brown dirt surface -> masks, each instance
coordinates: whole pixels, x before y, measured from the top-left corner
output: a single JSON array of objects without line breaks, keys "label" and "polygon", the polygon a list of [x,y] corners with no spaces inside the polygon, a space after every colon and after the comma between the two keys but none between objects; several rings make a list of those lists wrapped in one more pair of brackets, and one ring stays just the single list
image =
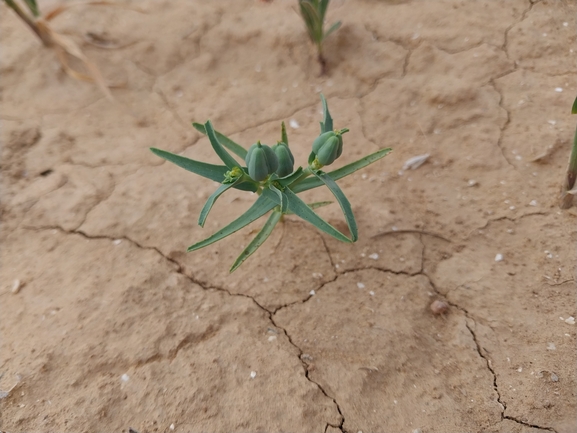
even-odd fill
[{"label": "brown dirt surface", "polygon": [[[73,80],[62,71],[54,52],[45,48],[2,2],[0,9],[2,48],[0,62],[2,203],[0,294],[0,429],[4,432],[331,432],[515,432],[577,433],[576,324],[577,209],[559,210],[559,193],[576,124],[569,111],[577,90],[576,2],[572,1],[486,0],[332,0],[328,21],[343,20],[343,27],[325,41],[328,75],[319,77],[319,66],[294,1],[282,0],[134,0],[127,8],[78,5],[53,20],[53,28],[75,40],[96,64],[111,87],[115,102],[106,99],[96,85]],[[342,244],[289,215],[262,248],[231,276],[227,270],[263,221],[203,250],[187,254],[185,249],[241,214],[255,199],[250,193],[230,192],[219,200],[203,229],[196,225],[199,212],[216,185],[159,159],[147,149],[152,146],[215,163],[209,142],[189,125],[211,119],[216,128],[247,147],[258,139],[273,144],[282,121],[293,121],[287,132],[297,161],[304,165],[321,119],[320,91],[326,96],[337,128],[350,127],[338,167],[381,148],[393,147],[390,156],[338,182],[352,203],[361,236],[355,244]],[[340,208],[335,204],[317,210],[330,223],[346,231]],[[430,157],[417,169],[402,169],[408,159],[426,153]],[[330,200],[330,192],[318,189],[306,194],[306,200]],[[434,315],[429,306],[437,299],[449,304],[446,313]]]}]

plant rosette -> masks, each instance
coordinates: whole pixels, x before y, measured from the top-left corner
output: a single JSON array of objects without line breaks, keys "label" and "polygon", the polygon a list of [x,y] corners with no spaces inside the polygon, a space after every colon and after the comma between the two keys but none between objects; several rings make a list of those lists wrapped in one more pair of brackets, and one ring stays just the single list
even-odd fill
[{"label": "plant rosette", "polygon": [[[232,273],[265,242],[283,215],[293,214],[312,224],[320,230],[343,242],[355,242],[358,238],[358,230],[350,202],[335,181],[383,158],[390,152],[390,148],[382,149],[333,171],[326,172],[321,169],[331,164],[343,154],[343,135],[349,128],[334,130],[326,100],[322,94],[323,119],[320,123],[320,135],[314,140],[306,169],[299,166],[294,170],[294,158],[291,152],[284,122],[281,126],[281,140],[271,147],[258,142],[247,149],[215,130],[209,120],[204,124],[192,123],[196,130],[207,135],[213,150],[225,165],[216,165],[198,161],[155,148],[151,148],[152,152],[164,159],[200,176],[221,183],[204,205],[199,215],[198,224],[203,227],[210,211],[218,198],[230,188],[256,193],[258,197],[248,210],[233,221],[207,238],[190,246],[187,251],[192,252],[221,240],[267,214],[268,218],[262,228],[237,258],[230,269]],[[349,229],[349,237],[342,233],[319,216],[313,209],[332,203],[326,201],[307,204],[297,194],[325,185],[329,189],[340,206]],[[240,164],[231,153],[244,160],[246,166]]]}]

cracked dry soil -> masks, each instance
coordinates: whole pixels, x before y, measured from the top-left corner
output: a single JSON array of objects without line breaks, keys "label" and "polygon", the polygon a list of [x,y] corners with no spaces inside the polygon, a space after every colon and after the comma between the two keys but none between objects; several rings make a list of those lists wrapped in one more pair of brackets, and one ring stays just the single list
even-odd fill
[{"label": "cracked dry soil", "polygon": [[[37,431],[240,432],[268,431],[315,432],[576,432],[575,272],[577,231],[574,210],[559,211],[557,197],[575,126],[568,112],[576,92],[575,1],[332,0],[328,20],[343,20],[343,27],[325,42],[329,73],[322,78],[293,1],[145,1],[131,2],[144,10],[76,7],[54,20],[56,29],[76,39],[113,86],[116,104],[104,99],[95,86],[70,80],[60,69],[53,53],[43,48],[16,17],[1,4],[2,54],[0,61],[2,160],[0,430],[11,432]],[[300,126],[288,132],[297,161],[306,161],[312,139],[318,132],[320,90],[326,95],[337,126],[350,128],[340,166],[383,147],[394,147],[392,155],[339,183],[350,198],[359,223],[360,239],[355,245],[342,244],[289,216],[266,244],[231,277],[226,270],[262,221],[203,251],[186,255],[185,248],[246,210],[253,197],[234,192],[221,198],[203,230],[194,224],[202,204],[216,186],[157,158],[147,150],[151,145],[215,163],[209,144],[189,124],[211,119],[217,128],[246,146],[259,139],[271,143],[277,138],[280,121],[294,119]],[[334,204],[318,212],[343,231],[347,228]],[[406,159],[429,152],[429,160],[417,170],[401,170]],[[428,307],[437,298],[449,303],[448,315],[434,316]],[[307,192],[309,200],[329,200],[327,190]],[[109,49],[90,44],[95,34]]]}]

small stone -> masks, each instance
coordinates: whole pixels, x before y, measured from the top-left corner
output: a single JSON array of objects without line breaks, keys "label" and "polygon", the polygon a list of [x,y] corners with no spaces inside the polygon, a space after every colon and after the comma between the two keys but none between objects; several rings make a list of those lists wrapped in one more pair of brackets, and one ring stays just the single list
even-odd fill
[{"label": "small stone", "polygon": [[549,342],[547,346],[547,350],[556,350],[556,347],[554,343],[550,342]]},{"label": "small stone", "polygon": [[573,325],[575,324],[575,318],[571,316],[569,317],[563,321],[568,324]]},{"label": "small stone", "polygon": [[365,284],[361,282],[357,282],[357,286],[359,289],[363,289],[365,288]]},{"label": "small stone", "polygon": [[373,295],[374,297],[375,293],[374,291],[370,291],[369,293],[372,297]]},{"label": "small stone", "polygon": [[255,371],[251,371],[250,376],[251,379],[254,379],[256,377],[257,373]]},{"label": "small stone", "polygon": [[300,126],[298,122],[294,119],[290,119],[289,124],[290,127],[294,129],[298,129]]},{"label": "small stone", "polygon": [[113,239],[113,244],[115,245],[119,245],[122,241],[122,239],[115,239],[114,241]]},{"label": "small stone", "polygon": [[121,377],[121,379],[123,382],[127,382],[129,380],[129,376],[127,374],[123,374]]},{"label": "small stone", "polygon": [[19,293],[20,289],[24,286],[23,285],[20,279],[15,279],[12,284],[11,289],[11,293],[15,294]]},{"label": "small stone", "polygon": [[537,206],[537,201],[535,200],[531,200],[529,204],[531,206]]},{"label": "small stone", "polygon": [[563,88],[559,87],[557,87],[556,86],[555,91],[559,93],[563,92]]},{"label": "small stone", "polygon": [[316,294],[315,291],[316,290],[312,290],[308,293],[312,296],[314,296]]},{"label": "small stone", "polygon": [[436,300],[431,303],[430,308],[433,314],[438,315],[442,315],[448,312],[449,308],[449,307],[448,303],[442,300]]},{"label": "small stone", "polygon": [[495,257],[495,261],[498,262],[503,261],[504,258],[502,254],[498,253]]},{"label": "small stone", "polygon": [[379,258],[379,255],[376,253],[372,253],[374,254],[370,254],[368,257],[371,259],[376,260]]},{"label": "small stone", "polygon": [[171,423],[171,425],[169,427],[170,430],[174,430],[175,428],[175,427],[174,423]]},{"label": "small stone", "polygon": [[559,380],[558,376],[554,373],[551,373],[550,377],[551,381],[556,382],[560,381]]}]

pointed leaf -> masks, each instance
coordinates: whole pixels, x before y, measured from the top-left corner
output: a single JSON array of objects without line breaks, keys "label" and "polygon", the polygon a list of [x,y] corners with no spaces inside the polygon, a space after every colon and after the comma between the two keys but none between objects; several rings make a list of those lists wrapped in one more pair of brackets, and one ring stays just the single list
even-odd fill
[{"label": "pointed leaf", "polygon": [[[158,156],[181,167],[188,171],[192,172],[206,178],[220,183],[224,180],[225,174],[229,169],[225,166],[215,165],[194,160],[189,158],[156,148],[150,148],[151,151]],[[246,181],[234,186],[235,190],[236,189],[254,192],[258,190],[258,184],[248,181]]]},{"label": "pointed leaf", "polygon": [[229,169],[240,166],[239,164],[227,151],[219,141],[216,136],[214,129],[210,121],[207,121],[204,126],[205,126],[206,133],[213,148],[216,153]]},{"label": "pointed leaf", "polygon": [[[307,203],[307,206],[311,208],[312,209],[314,209],[322,207],[329,205],[333,203],[332,201],[319,201],[321,202]],[[288,215],[294,214],[290,209],[285,213]]]},{"label": "pointed leaf", "polygon": [[[263,194],[254,203],[247,211],[238,218],[220,230],[209,237],[191,246],[186,250],[189,252],[194,251],[209,245],[222,239],[234,233],[262,216],[275,207],[277,203],[272,201]],[[277,198],[272,192],[273,197]]]},{"label": "pointed leaf", "polygon": [[356,222],[350,203],[345,195],[333,179],[326,173],[320,170],[318,171],[313,171],[313,174],[325,184],[333,194],[337,200],[342,210],[352,237],[352,241],[355,242],[358,238],[358,231]]},{"label": "pointed leaf", "polygon": [[286,213],[288,206],[288,200],[286,196],[283,191],[282,191],[272,184],[270,184],[269,187],[277,196],[280,201],[281,214],[282,213]]},{"label": "pointed leaf", "polygon": [[573,114],[577,114],[577,98],[576,98],[573,104],[571,112]]},{"label": "pointed leaf", "polygon": [[287,146],[289,145],[288,138],[284,121],[281,124],[281,141],[285,143]]},{"label": "pointed leaf", "polygon": [[327,7],[328,9],[329,0],[320,0],[320,4],[318,6],[319,14],[321,21],[325,21],[324,20],[326,13]]},{"label": "pointed leaf", "polygon": [[344,242],[351,242],[351,240],[319,216],[296,195],[291,190],[287,188],[284,193],[288,199],[289,210],[306,221],[312,224],[320,230],[334,237],[335,238]]},{"label": "pointed leaf", "polygon": [[277,210],[274,210],[269,217],[265,224],[259,232],[253,239],[249,244],[237,258],[234,263],[230,269],[231,274],[235,270],[263,244],[272,232],[274,228],[279,221],[282,215],[282,213]]},{"label": "pointed leaf", "polygon": [[[375,162],[390,153],[392,149],[388,148],[385,148],[358,160],[339,169],[329,172],[328,175],[335,181],[348,175]],[[312,189],[323,185],[322,181],[317,178],[308,178],[294,185],[289,186],[293,192],[297,193]]]},{"label": "pointed leaf", "polygon": [[202,209],[199,216],[198,224],[202,227],[204,226],[206,219],[211,209],[216,201],[224,192],[233,187],[241,181],[241,178],[239,178],[232,183],[224,184],[220,185],[218,189],[210,196],[205,204]]},{"label": "pointed leaf", "polygon": [[[215,130],[215,134],[218,140],[222,145],[235,154],[244,160],[248,151],[243,147],[232,140],[223,134]],[[196,123],[192,123],[193,127],[201,133],[206,135],[206,130],[203,124]]]},{"label": "pointed leaf", "polygon": [[323,120],[321,123],[321,134],[325,132],[332,131],[333,129],[333,120],[331,116],[329,111],[327,102],[323,94],[322,93],[320,94],[323,110]]},{"label": "pointed leaf", "polygon": [[342,23],[340,22],[342,21],[337,21],[339,22],[334,23],[325,34],[324,33],[323,39],[325,39],[332,33],[340,28]]}]

